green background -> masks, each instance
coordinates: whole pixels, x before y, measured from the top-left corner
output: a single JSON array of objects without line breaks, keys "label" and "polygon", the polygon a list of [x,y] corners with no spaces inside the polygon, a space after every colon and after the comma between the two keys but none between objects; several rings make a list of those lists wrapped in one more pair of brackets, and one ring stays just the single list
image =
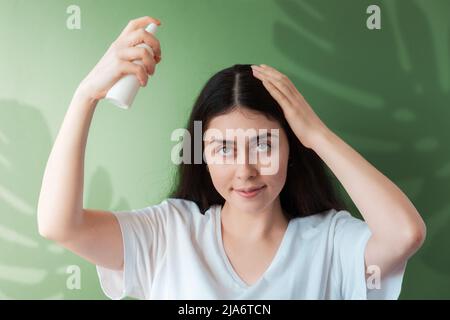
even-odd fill
[{"label": "green background", "polygon": [[[170,151],[174,144],[169,137],[173,130],[184,126],[195,99],[201,88],[213,73],[237,63],[269,64],[288,75],[324,122],[404,191],[423,216],[428,228],[427,240],[419,252],[409,261],[400,298],[450,298],[450,209],[449,92],[450,87],[449,42],[450,0],[365,1],[361,0],[331,1],[306,0],[288,1],[249,0],[130,1],[107,0],[85,1],[38,1],[0,0],[0,299],[106,299],[100,288],[94,265],[38,235],[36,220],[36,209],[43,174],[50,151],[74,91],[80,82],[94,66],[130,19],[150,14],[163,22],[156,35],[161,43],[163,59],[145,89],[141,89],[131,109],[124,111],[104,101],[100,102],[93,119],[86,151],[84,190],[84,208],[119,210],[145,207],[159,202],[167,196],[175,169],[170,160]],[[381,7],[381,30],[368,30],[366,9],[372,3]],[[81,8],[81,30],[68,30],[66,8],[74,3]],[[81,268],[81,290],[68,290],[66,267],[74,264]],[[345,194],[353,214],[358,215],[357,209]]]}]

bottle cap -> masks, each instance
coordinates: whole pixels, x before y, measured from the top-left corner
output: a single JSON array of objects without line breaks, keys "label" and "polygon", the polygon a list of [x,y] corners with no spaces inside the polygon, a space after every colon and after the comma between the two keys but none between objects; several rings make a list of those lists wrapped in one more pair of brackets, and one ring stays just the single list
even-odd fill
[{"label": "bottle cap", "polygon": [[150,23],[145,29],[146,31],[151,33],[154,34],[155,34],[155,33],[157,29],[157,25],[154,23]]},{"label": "bottle cap", "polygon": [[[105,99],[110,101],[120,108],[127,109],[131,106],[138,91],[140,87],[139,81],[137,80],[136,76],[132,74],[128,74],[119,80],[108,92]],[[157,26],[155,23],[151,23],[144,29],[148,32],[153,34],[156,32]],[[144,43],[137,45],[145,48],[153,55],[153,51],[149,46]],[[141,60],[137,60],[133,63],[143,64]]]}]

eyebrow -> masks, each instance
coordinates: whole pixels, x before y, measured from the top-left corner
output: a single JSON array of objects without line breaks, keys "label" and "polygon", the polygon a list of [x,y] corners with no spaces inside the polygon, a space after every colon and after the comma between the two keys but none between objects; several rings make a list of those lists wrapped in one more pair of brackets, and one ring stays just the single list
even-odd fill
[{"label": "eyebrow", "polygon": [[[267,132],[267,134],[263,134],[256,136],[254,136],[250,138],[250,142],[252,142],[256,140],[260,140],[261,137],[268,138],[274,137],[278,137],[278,135],[276,134],[271,134],[271,132]],[[235,142],[232,140],[225,140],[215,139],[211,139],[207,141],[210,143],[214,143],[216,142],[221,143],[232,144]]]}]

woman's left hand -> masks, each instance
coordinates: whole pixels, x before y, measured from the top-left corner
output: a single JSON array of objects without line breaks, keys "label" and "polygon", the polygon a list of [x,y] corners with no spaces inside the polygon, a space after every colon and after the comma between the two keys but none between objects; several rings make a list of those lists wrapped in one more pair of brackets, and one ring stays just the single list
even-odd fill
[{"label": "woman's left hand", "polygon": [[278,102],[284,113],[285,117],[291,128],[304,146],[309,148],[313,148],[313,139],[315,135],[329,129],[325,125],[313,110],[288,77],[277,70],[267,65],[261,64],[260,66],[252,65],[253,75],[260,80],[271,95]]}]

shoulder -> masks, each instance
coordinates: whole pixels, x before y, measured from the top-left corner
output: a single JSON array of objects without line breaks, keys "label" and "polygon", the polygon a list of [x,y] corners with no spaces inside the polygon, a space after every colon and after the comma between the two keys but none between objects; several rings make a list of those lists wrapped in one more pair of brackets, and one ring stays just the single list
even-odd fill
[{"label": "shoulder", "polygon": [[303,238],[310,238],[316,235],[332,235],[346,229],[365,229],[367,226],[365,221],[351,215],[351,213],[345,210],[337,210],[333,208],[304,217],[299,217],[294,219],[293,224],[297,226],[297,230],[301,233]]},{"label": "shoulder", "polygon": [[197,204],[193,201],[184,199],[174,198],[169,198],[163,201],[163,203],[165,203],[167,209],[170,214],[177,216],[181,216],[185,217],[194,215],[201,214],[200,209]]},{"label": "shoulder", "polygon": [[144,215],[150,218],[158,218],[166,221],[166,222],[170,220],[175,221],[182,221],[186,223],[190,221],[200,219],[204,216],[201,212],[197,204],[193,201],[188,200],[184,199],[174,198],[169,198],[162,200],[159,204],[151,205],[141,209],[133,210],[133,212]]},{"label": "shoulder", "polygon": [[330,209],[315,213],[305,217],[300,217],[294,218],[295,223],[301,224],[306,227],[323,228],[327,228],[331,225],[342,222],[343,221],[357,219],[351,215],[349,211],[343,210],[339,210],[334,209]]}]

